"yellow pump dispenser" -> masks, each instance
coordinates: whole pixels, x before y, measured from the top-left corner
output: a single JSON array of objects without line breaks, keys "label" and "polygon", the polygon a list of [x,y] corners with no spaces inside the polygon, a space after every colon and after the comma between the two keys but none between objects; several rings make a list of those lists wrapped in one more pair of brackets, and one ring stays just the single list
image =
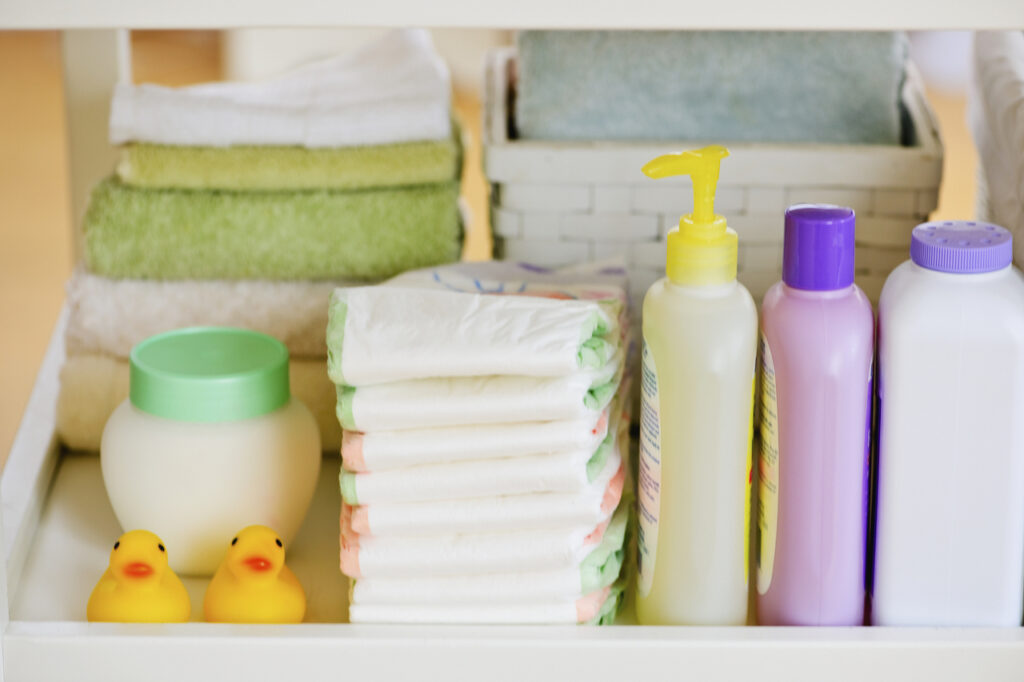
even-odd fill
[{"label": "yellow pump dispenser", "polygon": [[640,436],[637,487],[638,512],[636,603],[637,622],[652,625],[742,625],[747,621],[749,508],[752,455],[751,446],[754,375],[757,340],[757,311],[749,291],[736,279],[738,238],[713,210],[720,163],[729,151],[718,145],[657,158],[642,168],[652,179],[687,174],[693,179],[694,209],[668,234],[666,276],[652,284],[644,297]]},{"label": "yellow pump dispenser", "polygon": [[694,211],[681,217],[678,229],[670,232],[667,237],[666,274],[673,283],[684,285],[711,285],[728,283],[736,279],[738,242],[736,233],[727,227],[725,218],[714,213],[714,201],[721,160],[730,154],[722,145],[711,145],[700,149],[660,156],[646,164],[642,170],[648,176],[656,179],[679,175],[688,175],[693,179]]}]

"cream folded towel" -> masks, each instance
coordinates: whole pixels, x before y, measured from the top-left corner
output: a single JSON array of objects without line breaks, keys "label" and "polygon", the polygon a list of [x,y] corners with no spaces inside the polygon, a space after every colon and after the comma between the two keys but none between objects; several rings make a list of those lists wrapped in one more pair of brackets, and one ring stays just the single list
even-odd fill
[{"label": "cream folded towel", "polygon": [[247,83],[211,83],[181,88],[146,85],[119,84],[115,89],[110,118],[110,141],[115,144],[137,141],[176,145],[223,147],[233,145],[299,145],[312,148],[386,144],[406,141],[447,139],[451,130],[450,104],[451,91],[449,70],[433,47],[429,34],[423,30],[402,30],[389,33],[379,40],[352,53],[313,63],[268,81]]},{"label": "cream folded towel", "polygon": [[293,358],[326,358],[325,332],[330,294],[341,283],[336,281],[205,280],[162,281],[106,278],[78,268],[66,286],[69,312],[65,346],[69,355],[100,354],[127,359],[133,346],[153,335],[182,327],[211,325],[247,328],[273,336],[285,344]]},{"label": "cream folded towel", "polygon": [[[60,374],[61,384],[57,406],[57,433],[63,443],[72,449],[99,451],[103,429],[107,420],[117,406],[129,396],[129,361],[102,355],[70,355],[66,360]],[[322,448],[326,451],[335,451],[340,447],[341,433],[334,413],[335,388],[327,377],[325,360],[294,360],[290,361],[290,382],[292,395],[306,405],[315,417],[321,433]]]}]

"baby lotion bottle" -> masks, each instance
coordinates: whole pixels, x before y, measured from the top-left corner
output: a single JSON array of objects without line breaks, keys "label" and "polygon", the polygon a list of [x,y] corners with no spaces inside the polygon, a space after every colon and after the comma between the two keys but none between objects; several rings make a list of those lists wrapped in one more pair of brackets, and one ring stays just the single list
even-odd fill
[{"label": "baby lotion bottle", "polygon": [[952,626],[1020,626],[1024,599],[1024,279],[1012,264],[1012,236],[999,226],[975,222],[931,222],[919,226],[912,232],[911,260],[900,265],[887,279],[879,303],[879,395],[880,415],[877,526],[872,621],[880,625]]},{"label": "baby lotion bottle", "polygon": [[769,625],[861,625],[863,621],[873,346],[873,314],[869,300],[854,283],[855,217],[852,209],[825,205],[797,205],[785,212],[783,279],[767,292],[762,306],[759,495],[758,504],[759,555],[757,577],[759,623]]},{"label": "baby lotion bottle", "polygon": [[648,163],[643,170],[651,178],[690,174],[694,190],[694,212],[681,218],[679,228],[668,233],[666,277],[652,285],[643,303],[642,402],[639,478],[639,513],[637,615],[640,624],[742,625],[747,617],[749,491],[753,392],[758,313],[749,292],[736,280],[737,236],[712,209],[720,162],[729,152],[722,146],[711,146],[699,150],[663,156]]}]

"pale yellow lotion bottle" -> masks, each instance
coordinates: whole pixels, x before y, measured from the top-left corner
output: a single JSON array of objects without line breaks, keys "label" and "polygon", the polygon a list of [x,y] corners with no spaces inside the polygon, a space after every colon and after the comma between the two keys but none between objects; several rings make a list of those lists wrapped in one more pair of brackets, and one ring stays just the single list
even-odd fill
[{"label": "pale yellow lotion bottle", "polygon": [[666,276],[647,291],[643,306],[643,349],[639,505],[639,572],[637,580],[637,617],[640,624],[739,625],[746,623],[748,598],[748,538],[753,392],[758,316],[750,293],[736,279],[738,239],[723,217],[714,214],[714,198],[721,160],[729,151],[718,145],[692,151],[662,156],[644,166],[643,172],[653,178],[690,174],[694,190],[694,212],[681,218],[679,227],[668,234]]}]

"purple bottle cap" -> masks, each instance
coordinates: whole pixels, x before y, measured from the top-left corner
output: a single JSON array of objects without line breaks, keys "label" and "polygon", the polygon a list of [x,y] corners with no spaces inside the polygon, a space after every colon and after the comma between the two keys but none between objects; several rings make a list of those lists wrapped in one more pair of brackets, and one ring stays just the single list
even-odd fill
[{"label": "purple bottle cap", "polygon": [[1002,269],[1011,264],[1013,255],[1012,234],[1004,228],[990,223],[971,221],[934,221],[921,224],[913,229],[910,255],[913,262],[924,268],[947,273],[968,274],[986,273]]},{"label": "purple bottle cap", "polygon": [[844,289],[854,282],[855,232],[855,213],[851,208],[821,204],[801,204],[790,207],[785,215],[784,249],[783,254],[783,280],[787,285],[796,289],[818,291]]}]

